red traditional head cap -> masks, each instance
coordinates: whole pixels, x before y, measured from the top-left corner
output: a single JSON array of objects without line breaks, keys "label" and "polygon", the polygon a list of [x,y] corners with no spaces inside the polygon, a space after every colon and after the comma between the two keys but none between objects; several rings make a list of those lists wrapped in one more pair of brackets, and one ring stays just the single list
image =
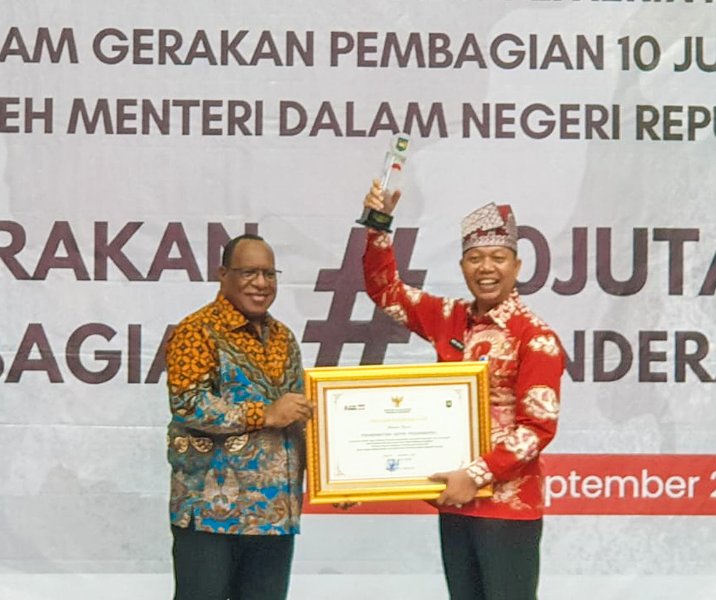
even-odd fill
[{"label": "red traditional head cap", "polygon": [[462,242],[462,249],[463,253],[472,248],[483,246],[506,246],[517,252],[517,225],[510,205],[498,205],[490,203],[467,215],[461,222]]}]

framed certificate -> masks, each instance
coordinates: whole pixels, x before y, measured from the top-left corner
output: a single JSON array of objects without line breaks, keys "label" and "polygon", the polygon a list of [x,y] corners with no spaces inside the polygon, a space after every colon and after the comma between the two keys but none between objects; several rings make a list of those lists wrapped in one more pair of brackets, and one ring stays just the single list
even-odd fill
[{"label": "framed certificate", "polygon": [[[314,415],[307,425],[307,455],[308,489],[311,503],[327,503],[438,498],[445,485],[427,479],[431,474],[465,467],[491,448],[490,431],[489,375],[487,362],[458,362],[421,365],[388,365],[345,367],[322,367],[306,369],[306,394],[314,403]],[[478,491],[478,496],[489,496],[493,492],[489,486]]]}]

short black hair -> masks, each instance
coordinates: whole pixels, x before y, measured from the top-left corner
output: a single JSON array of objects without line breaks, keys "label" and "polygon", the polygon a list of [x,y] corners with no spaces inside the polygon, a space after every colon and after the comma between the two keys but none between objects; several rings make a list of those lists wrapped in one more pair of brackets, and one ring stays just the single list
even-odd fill
[{"label": "short black hair", "polygon": [[230,267],[233,254],[235,247],[243,240],[248,240],[261,241],[265,242],[264,238],[256,234],[249,233],[245,233],[230,240],[223,249],[221,265],[226,268]]}]

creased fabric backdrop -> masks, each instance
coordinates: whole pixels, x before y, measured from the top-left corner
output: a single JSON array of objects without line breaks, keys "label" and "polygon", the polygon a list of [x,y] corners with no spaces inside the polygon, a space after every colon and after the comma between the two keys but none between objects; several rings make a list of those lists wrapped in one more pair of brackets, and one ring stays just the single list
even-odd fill
[{"label": "creased fabric backdrop", "polygon": [[[350,233],[371,178],[379,174],[391,134],[405,129],[411,142],[396,226],[406,274],[434,294],[464,295],[459,269],[459,219],[487,201],[512,203],[521,227],[521,289],[529,305],[558,331],[570,357],[558,436],[547,454],[549,511],[543,549],[543,576],[602,582],[579,592],[585,598],[641,597],[642,581],[678,582],[684,597],[707,598],[714,584],[716,491],[715,323],[716,257],[716,7],[712,1],[657,1],[328,2],[99,2],[0,1],[0,313],[0,571],[7,573],[162,573],[170,570],[164,429],[168,416],[161,346],[170,326],[214,297],[220,248],[229,236],[256,230],[274,246],[282,276],[273,314],[290,325],[301,341],[305,365],[432,362],[428,344],[386,327],[370,328],[374,309],[359,287],[360,230]],[[440,574],[434,517],[422,503],[370,506],[346,515],[308,509],[295,563],[298,574],[357,575]]]}]

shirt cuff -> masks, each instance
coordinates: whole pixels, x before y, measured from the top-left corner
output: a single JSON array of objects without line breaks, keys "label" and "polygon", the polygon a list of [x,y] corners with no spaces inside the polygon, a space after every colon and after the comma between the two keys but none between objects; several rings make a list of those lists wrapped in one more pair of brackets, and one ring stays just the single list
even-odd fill
[{"label": "shirt cuff", "polygon": [[494,480],[494,476],[487,465],[487,464],[483,458],[479,458],[470,464],[466,469],[467,473],[479,488],[481,488],[490,483]]},{"label": "shirt cuff", "polygon": [[245,419],[247,431],[254,431],[263,428],[265,423],[265,404],[262,402],[256,402],[248,401],[244,403],[246,412],[245,413]]}]

